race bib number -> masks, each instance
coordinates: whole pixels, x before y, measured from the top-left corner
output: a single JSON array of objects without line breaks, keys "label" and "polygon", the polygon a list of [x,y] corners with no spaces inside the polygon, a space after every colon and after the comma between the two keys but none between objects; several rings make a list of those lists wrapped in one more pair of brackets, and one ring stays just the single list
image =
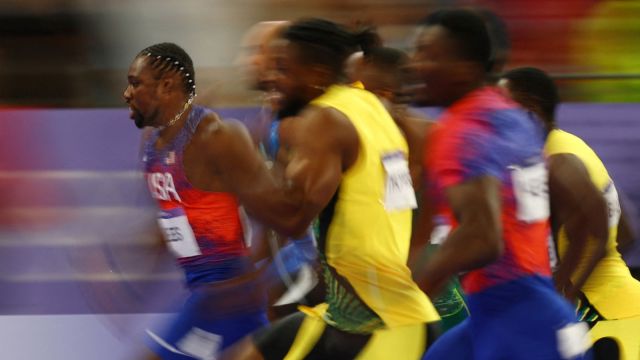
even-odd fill
[{"label": "race bib number", "polygon": [[522,221],[530,223],[545,220],[549,217],[550,213],[549,197],[548,192],[548,180],[547,171],[544,163],[540,163],[526,167],[510,166],[514,193],[516,199],[517,213],[517,218]]},{"label": "race bib number", "polygon": [[183,258],[201,255],[201,252],[192,229],[189,223],[183,208],[179,207],[173,209],[160,211],[158,220],[159,224],[162,229],[169,248],[174,255],[178,258]]},{"label": "race bib number", "polygon": [[417,203],[409,171],[408,162],[403,153],[399,151],[383,155],[382,160],[383,165],[386,175],[385,183],[384,206],[387,211],[395,211],[413,209],[417,208]]},{"label": "race bib number", "polygon": [[608,211],[608,222],[609,228],[617,227],[621,216],[621,207],[618,195],[617,190],[612,180],[607,186],[604,191],[604,197],[607,203]]}]

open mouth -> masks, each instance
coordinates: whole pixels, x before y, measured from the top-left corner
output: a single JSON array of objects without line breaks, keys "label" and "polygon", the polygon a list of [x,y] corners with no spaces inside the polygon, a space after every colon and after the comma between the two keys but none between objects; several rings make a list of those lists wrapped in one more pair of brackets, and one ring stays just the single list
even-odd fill
[{"label": "open mouth", "polygon": [[129,115],[130,119],[131,119],[135,120],[137,112],[133,107],[129,106]]},{"label": "open mouth", "polygon": [[283,94],[281,92],[274,89],[272,89],[267,92],[266,93],[266,98],[271,101],[279,101],[283,98]]}]

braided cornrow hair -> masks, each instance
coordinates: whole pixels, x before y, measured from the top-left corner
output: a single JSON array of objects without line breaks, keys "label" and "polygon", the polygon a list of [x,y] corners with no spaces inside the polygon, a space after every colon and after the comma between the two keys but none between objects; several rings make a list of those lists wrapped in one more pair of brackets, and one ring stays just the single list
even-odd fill
[{"label": "braided cornrow hair", "polygon": [[195,73],[192,60],[185,50],[173,43],[164,42],[150,46],[141,51],[136,57],[147,57],[149,60],[148,64],[161,75],[168,73],[176,73],[180,74],[183,80],[183,87],[187,95],[191,98],[195,97],[196,91]]},{"label": "braided cornrow hair", "polygon": [[357,45],[356,37],[343,26],[327,20],[316,18],[310,18],[297,21],[290,26],[283,34],[283,38],[291,42],[296,44],[302,48],[302,55],[306,63],[313,64],[320,64],[328,66],[337,78],[342,74],[343,66],[344,62],[349,55],[354,52]]}]

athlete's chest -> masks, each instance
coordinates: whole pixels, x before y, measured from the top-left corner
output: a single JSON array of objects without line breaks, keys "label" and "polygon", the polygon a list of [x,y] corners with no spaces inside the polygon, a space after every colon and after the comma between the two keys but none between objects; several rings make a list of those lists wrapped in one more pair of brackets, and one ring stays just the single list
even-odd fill
[{"label": "athlete's chest", "polygon": [[189,144],[183,147],[178,147],[171,144],[158,150],[155,146],[148,146],[142,160],[144,165],[146,181],[151,195],[155,200],[183,203],[191,203],[197,200],[199,190],[215,192],[223,191],[224,187],[220,185],[220,177],[212,167],[205,166],[206,162],[202,156],[198,156],[199,149]]}]

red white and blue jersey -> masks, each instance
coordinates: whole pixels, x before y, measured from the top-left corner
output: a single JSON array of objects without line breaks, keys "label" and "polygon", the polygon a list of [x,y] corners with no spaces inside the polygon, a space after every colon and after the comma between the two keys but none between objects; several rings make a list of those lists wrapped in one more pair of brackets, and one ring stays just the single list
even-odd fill
[{"label": "red white and blue jersey", "polygon": [[232,194],[224,192],[210,192],[198,189],[191,185],[185,174],[183,166],[183,152],[200,122],[210,110],[197,106],[193,106],[186,123],[172,142],[161,149],[155,147],[158,138],[159,130],[154,130],[144,146],[143,160],[145,169],[145,175],[152,197],[157,200],[160,209],[158,221],[163,231],[169,247],[176,257],[179,264],[185,271],[188,284],[193,285],[227,279],[240,275],[249,268],[248,250],[245,245],[243,227],[237,198]]},{"label": "red white and blue jersey", "polygon": [[463,287],[468,294],[473,294],[506,282],[538,276],[548,278],[551,273],[547,249],[549,205],[547,186],[547,173],[542,154],[544,139],[542,129],[536,120],[493,88],[485,87],[471,93],[451,106],[435,126],[426,144],[425,153],[425,165],[429,190],[437,204],[438,210],[455,230],[456,220],[444,196],[445,189],[477,177],[491,176],[501,181],[502,217],[504,253],[497,261],[482,268],[471,271],[463,277]]}]

